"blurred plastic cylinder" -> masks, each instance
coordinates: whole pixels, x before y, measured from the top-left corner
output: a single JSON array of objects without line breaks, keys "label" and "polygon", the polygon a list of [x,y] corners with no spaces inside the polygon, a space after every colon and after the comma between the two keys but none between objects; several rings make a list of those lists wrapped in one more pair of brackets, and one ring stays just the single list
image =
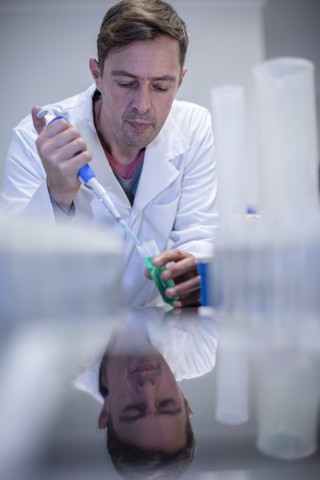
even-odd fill
[{"label": "blurred plastic cylinder", "polygon": [[277,58],[257,65],[253,69],[256,130],[253,135],[257,142],[256,149],[259,177],[259,212],[264,215],[277,216],[281,214],[308,208],[318,203],[318,153],[315,86],[314,75],[314,66],[310,61],[298,58]]}]

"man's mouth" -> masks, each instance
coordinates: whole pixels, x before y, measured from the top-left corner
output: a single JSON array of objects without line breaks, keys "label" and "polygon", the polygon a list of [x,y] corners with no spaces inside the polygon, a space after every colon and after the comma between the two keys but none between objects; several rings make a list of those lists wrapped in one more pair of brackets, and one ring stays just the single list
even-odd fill
[{"label": "man's mouth", "polygon": [[159,369],[160,368],[160,364],[159,359],[152,358],[141,358],[134,361],[132,362],[131,367],[129,370],[131,375],[140,375],[146,373],[151,373]]},{"label": "man's mouth", "polygon": [[133,129],[139,132],[143,132],[149,129],[152,124],[153,123],[147,122],[141,122],[132,120],[128,120],[128,122]]}]

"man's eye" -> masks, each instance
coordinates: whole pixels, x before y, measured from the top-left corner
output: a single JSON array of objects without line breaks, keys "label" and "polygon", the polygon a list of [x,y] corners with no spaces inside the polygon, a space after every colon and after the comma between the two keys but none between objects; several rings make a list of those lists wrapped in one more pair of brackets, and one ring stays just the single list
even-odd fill
[{"label": "man's eye", "polygon": [[130,83],[122,82],[118,82],[118,85],[122,88],[135,88],[136,86],[136,82],[128,82]]},{"label": "man's eye", "polygon": [[127,412],[139,412],[139,413],[143,411],[144,411],[144,406],[142,405],[130,405],[126,407],[124,411]]},{"label": "man's eye", "polygon": [[166,92],[168,91],[168,87],[164,87],[159,85],[155,85],[153,86],[154,90],[155,90],[159,92]]},{"label": "man's eye", "polygon": [[173,403],[173,401],[171,400],[164,400],[160,402],[159,405],[160,408],[165,408],[172,405]]}]

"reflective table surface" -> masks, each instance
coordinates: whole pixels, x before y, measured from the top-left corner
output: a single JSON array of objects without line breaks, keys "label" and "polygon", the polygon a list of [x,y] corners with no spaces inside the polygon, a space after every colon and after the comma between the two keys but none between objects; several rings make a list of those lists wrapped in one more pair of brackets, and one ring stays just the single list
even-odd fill
[{"label": "reflective table surface", "polygon": [[[320,321],[316,318],[306,318],[302,323],[291,318],[274,321],[261,317],[244,318],[240,313],[232,318],[206,307],[177,311],[166,309],[128,309],[111,318],[89,318],[67,322],[53,319],[43,324],[38,321],[25,326],[3,326],[1,334],[1,400],[0,423],[1,430],[0,477],[8,479],[71,479],[167,478],[239,480],[263,479],[320,479],[319,437],[320,335]],[[112,430],[114,442],[106,445]]]}]

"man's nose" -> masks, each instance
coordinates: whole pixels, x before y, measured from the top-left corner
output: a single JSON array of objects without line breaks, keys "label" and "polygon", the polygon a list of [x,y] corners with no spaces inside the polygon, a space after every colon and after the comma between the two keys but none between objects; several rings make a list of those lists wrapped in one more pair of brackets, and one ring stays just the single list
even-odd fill
[{"label": "man's nose", "polygon": [[141,113],[145,113],[151,109],[151,93],[150,89],[148,85],[140,85],[138,89],[136,90],[133,102],[133,107],[138,111]]}]

